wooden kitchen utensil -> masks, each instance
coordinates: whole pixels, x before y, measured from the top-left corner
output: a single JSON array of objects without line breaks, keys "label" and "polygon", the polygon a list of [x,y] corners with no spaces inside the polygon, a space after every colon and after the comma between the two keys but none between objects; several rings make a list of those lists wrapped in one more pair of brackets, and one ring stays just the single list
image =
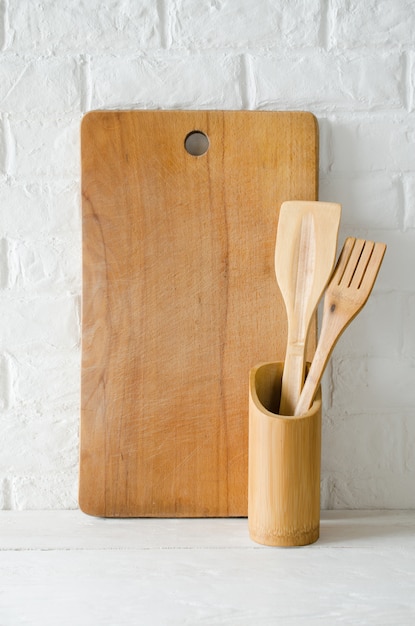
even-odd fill
[{"label": "wooden kitchen utensil", "polygon": [[322,377],[323,373],[334,347],[342,333],[364,306],[372,290],[384,256],[386,248],[385,244],[351,237],[347,238],[332,277],[326,290],[321,332],[316,351],[295,411],[296,417],[307,412],[312,403]]},{"label": "wooden kitchen utensil", "polygon": [[[82,124],[83,277],[80,474],[79,503],[84,512],[105,517],[176,517],[243,516],[247,514],[248,441],[247,371],[260,360],[283,359],[287,332],[284,305],[273,274],[274,240],[280,204],[286,199],[315,200],[317,196],[318,162],[316,118],[308,113],[232,111],[105,111],[88,113]],[[311,360],[317,336],[313,326],[307,359]]]},{"label": "wooden kitchen utensil", "polygon": [[280,411],[281,415],[294,415],[294,410],[299,398],[304,381],[306,357],[306,343],[310,322],[334,266],[341,211],[341,206],[335,203],[291,201],[281,205],[275,252],[275,269],[277,280],[285,302],[288,320],[288,336],[282,384]]}]

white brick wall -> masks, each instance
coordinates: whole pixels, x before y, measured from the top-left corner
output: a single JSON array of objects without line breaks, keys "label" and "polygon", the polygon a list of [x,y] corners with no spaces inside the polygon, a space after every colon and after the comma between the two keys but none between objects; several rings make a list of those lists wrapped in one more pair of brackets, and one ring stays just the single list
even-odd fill
[{"label": "white brick wall", "polygon": [[388,251],[371,301],[337,344],[325,381],[322,493],[322,507],[415,507],[415,61],[415,0],[239,0],[38,0],[0,1],[0,428],[2,447],[0,458],[0,508],[69,508],[77,506],[80,336],[80,193],[79,124],[84,113],[95,108],[194,108],[310,110],[318,117],[320,128],[320,199],[342,202],[343,211],[340,241],[348,234],[370,237],[388,243]]}]

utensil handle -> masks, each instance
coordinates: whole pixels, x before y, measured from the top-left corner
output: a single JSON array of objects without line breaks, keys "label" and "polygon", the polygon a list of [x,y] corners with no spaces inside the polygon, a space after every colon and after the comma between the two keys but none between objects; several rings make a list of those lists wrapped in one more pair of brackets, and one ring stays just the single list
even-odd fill
[{"label": "utensil handle", "polygon": [[308,411],[311,406],[322,378],[326,366],[336,344],[343,331],[350,322],[347,318],[339,314],[334,315],[326,298],[324,304],[322,327],[316,350],[306,379],[293,413],[294,416],[298,416]]},{"label": "utensil handle", "polygon": [[314,356],[301,393],[293,414],[297,416],[307,412],[311,406],[323,374],[328,358],[321,343],[319,343]]},{"label": "utensil handle", "polygon": [[282,415],[294,415],[294,410],[299,399],[304,381],[305,373],[305,346],[291,346],[287,351],[282,378],[281,397],[279,412]]}]

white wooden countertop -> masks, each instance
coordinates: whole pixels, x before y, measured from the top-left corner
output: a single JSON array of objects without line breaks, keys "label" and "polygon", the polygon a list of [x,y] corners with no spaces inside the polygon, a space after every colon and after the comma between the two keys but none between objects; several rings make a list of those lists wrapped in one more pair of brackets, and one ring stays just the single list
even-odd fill
[{"label": "white wooden countertop", "polygon": [[258,545],[249,539],[246,519],[211,519],[183,520],[139,519],[121,520],[92,518],[77,511],[1,511],[0,516],[0,626],[94,626],[157,625],[203,626],[328,625],[332,624],[411,626],[415,624],[415,511],[322,511],[321,536],[316,544],[299,548],[271,548]]}]

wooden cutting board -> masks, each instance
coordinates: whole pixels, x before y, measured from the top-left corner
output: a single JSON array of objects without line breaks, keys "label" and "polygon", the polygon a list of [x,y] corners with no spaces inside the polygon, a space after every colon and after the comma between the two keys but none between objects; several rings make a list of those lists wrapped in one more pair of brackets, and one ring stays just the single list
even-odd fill
[{"label": "wooden cutting board", "polygon": [[[83,310],[82,309],[81,448],[79,505],[84,512],[102,517],[155,516],[155,517],[245,516],[247,513],[248,370],[261,361],[283,360],[287,332],[284,306],[274,275],[274,249],[280,204],[285,200],[317,200],[318,131],[316,119],[308,112],[124,111],[124,112],[91,112],[82,120]],[[189,153],[184,144],[190,132],[201,131],[209,145],[207,151],[199,157]],[[198,134],[189,139],[201,153],[208,145],[198,146]],[[308,348],[311,355],[315,348],[315,329]]]}]

